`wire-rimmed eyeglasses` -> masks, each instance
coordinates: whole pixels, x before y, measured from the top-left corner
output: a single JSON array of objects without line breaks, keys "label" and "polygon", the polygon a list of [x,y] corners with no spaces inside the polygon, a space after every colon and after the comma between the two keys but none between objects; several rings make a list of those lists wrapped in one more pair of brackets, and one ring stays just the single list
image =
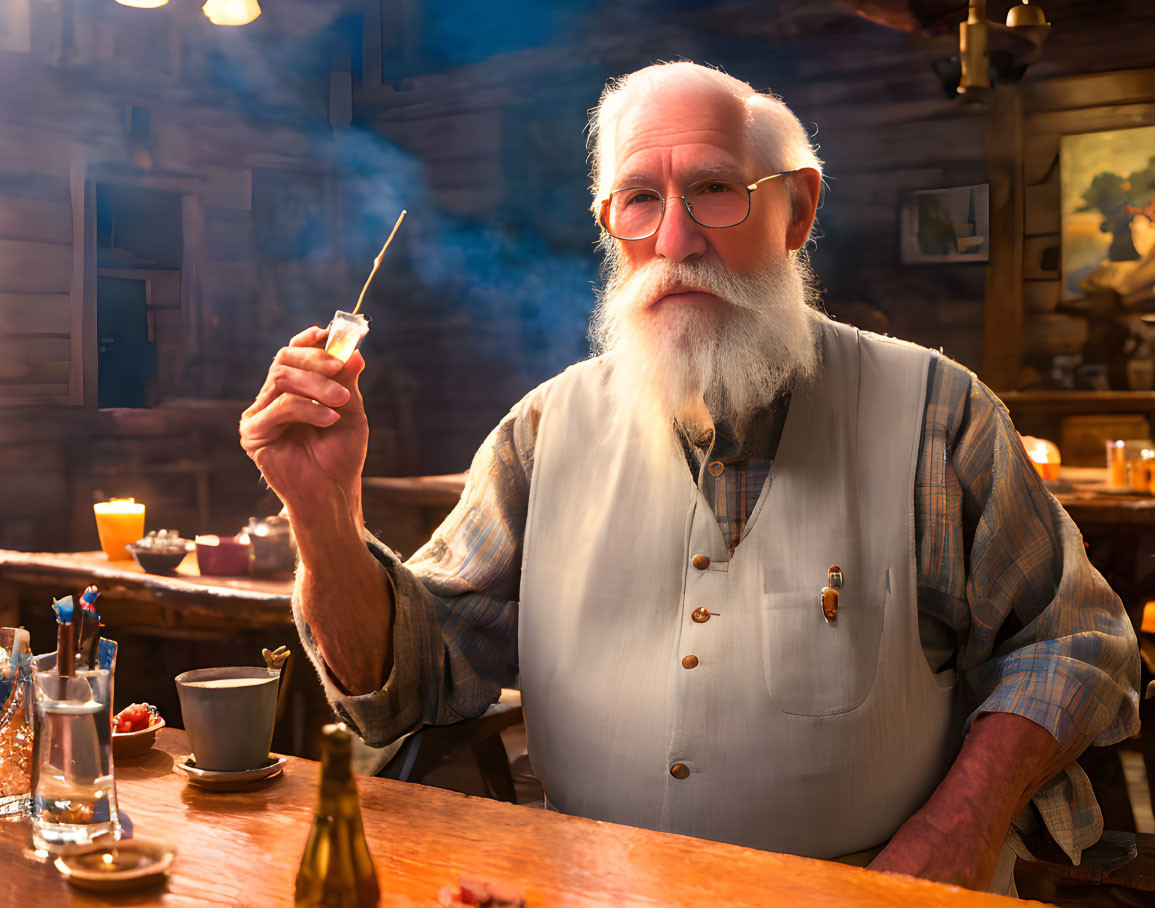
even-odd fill
[{"label": "wire-rimmed eyeglasses", "polygon": [[622,240],[641,240],[654,236],[663,220],[667,199],[680,199],[690,217],[701,226],[714,229],[737,226],[748,218],[751,206],[750,195],[761,184],[778,177],[799,172],[791,170],[768,175],[750,184],[735,180],[708,179],[696,182],[687,187],[683,195],[664,197],[655,189],[644,187],[625,187],[615,190],[602,201],[598,219],[601,226],[610,236]]}]

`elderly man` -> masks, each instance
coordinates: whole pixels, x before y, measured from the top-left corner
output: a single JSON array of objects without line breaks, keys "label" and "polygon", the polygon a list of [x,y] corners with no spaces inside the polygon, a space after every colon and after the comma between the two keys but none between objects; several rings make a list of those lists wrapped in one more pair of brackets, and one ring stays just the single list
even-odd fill
[{"label": "elderly man", "polygon": [[1000,403],[973,375],[931,351],[834,324],[817,311],[801,250],[811,234],[821,169],[800,123],[781,102],[715,70],[678,62],[644,69],[608,86],[592,124],[594,210],[602,229],[608,279],[593,321],[599,355],[546,382],[515,406],[477,452],[462,500],[428,544],[403,565],[362,528],[359,482],[368,437],[355,355],[346,366],[323,353],[324,330],[309,328],[279,352],[259,397],[241,420],[242,443],[288,508],[302,554],[293,606],[302,637],[334,705],[371,743],[383,744],[421,725],[479,715],[519,673],[532,762],[551,807],[569,813],[822,858],[843,859],[979,888],[1011,891],[1011,820],[1040,819],[1074,860],[1102,826],[1086,777],[1070,763],[1087,744],[1116,741],[1136,730],[1138,663],[1133,631],[1117,599],[1087,562],[1077,529],[1039,482]]}]

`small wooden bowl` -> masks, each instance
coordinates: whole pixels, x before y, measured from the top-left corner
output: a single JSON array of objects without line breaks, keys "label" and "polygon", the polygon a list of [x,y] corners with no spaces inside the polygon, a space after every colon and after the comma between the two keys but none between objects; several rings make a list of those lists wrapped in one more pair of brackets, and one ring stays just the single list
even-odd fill
[{"label": "small wooden bowl", "polygon": [[188,547],[185,551],[173,552],[160,552],[139,548],[134,545],[126,546],[139,566],[148,573],[164,575],[173,574],[189,552],[193,550],[191,542]]},{"label": "small wooden bowl", "polygon": [[132,732],[120,733],[113,731],[112,738],[114,759],[121,759],[143,755],[153,747],[158,731],[165,726],[165,720],[158,716],[156,722],[151,724],[146,728]]}]

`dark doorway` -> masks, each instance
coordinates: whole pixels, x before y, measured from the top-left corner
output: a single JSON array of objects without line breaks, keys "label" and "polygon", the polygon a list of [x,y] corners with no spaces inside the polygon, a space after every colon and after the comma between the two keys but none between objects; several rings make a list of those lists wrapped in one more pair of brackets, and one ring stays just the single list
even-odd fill
[{"label": "dark doorway", "polygon": [[147,393],[149,384],[155,379],[157,371],[156,345],[148,337],[147,291],[145,280],[97,277],[98,381],[98,407],[144,407],[148,405]]},{"label": "dark doorway", "polygon": [[154,387],[158,372],[156,334],[157,310],[173,308],[173,300],[160,293],[154,279],[151,294],[149,281],[160,272],[176,275],[176,281],[166,281],[160,288],[178,288],[183,256],[182,201],[178,193],[116,183],[96,183],[96,216],[98,371],[97,400],[100,407],[147,407],[156,400],[158,391]]}]

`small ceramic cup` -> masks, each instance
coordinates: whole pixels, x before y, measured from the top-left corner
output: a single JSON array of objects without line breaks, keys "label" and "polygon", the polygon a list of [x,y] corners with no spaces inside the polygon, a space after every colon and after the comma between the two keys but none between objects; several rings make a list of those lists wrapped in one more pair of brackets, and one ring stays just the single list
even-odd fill
[{"label": "small ceramic cup", "polygon": [[240,771],[259,768],[268,761],[277,703],[279,674],[262,667],[247,666],[199,669],[185,672],[175,677],[185,727],[197,766],[202,769],[216,771]]}]

